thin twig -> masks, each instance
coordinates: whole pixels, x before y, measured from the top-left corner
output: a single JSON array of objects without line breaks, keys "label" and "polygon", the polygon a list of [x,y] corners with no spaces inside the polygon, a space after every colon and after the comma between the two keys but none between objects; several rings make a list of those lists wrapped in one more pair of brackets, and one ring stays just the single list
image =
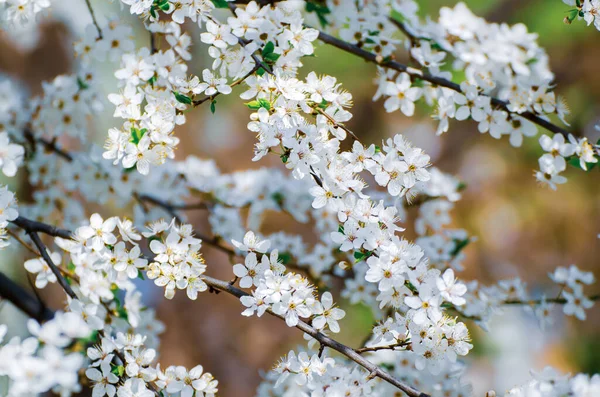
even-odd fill
[{"label": "thin twig", "polygon": [[[241,78],[232,83],[230,86],[232,88],[240,84],[257,71],[260,67],[259,65],[255,65],[248,73]],[[209,96],[207,96],[199,100],[193,101],[193,107],[196,107],[208,101],[212,101],[221,94],[218,92],[213,95]]]},{"label": "thin twig", "polygon": [[[299,321],[296,327],[302,331],[315,339],[322,345],[334,349],[368,370],[372,375],[380,378],[395,386],[406,393],[410,397],[430,397],[428,394],[422,393],[410,386],[397,379],[390,374],[364,358],[353,349],[323,334],[303,321]],[[44,259],[57,277],[60,284],[68,295],[74,299],[78,299],[75,294],[49,256],[45,246],[35,231],[31,229],[53,232],[60,230],[50,225],[32,221],[22,218],[18,223],[14,223],[24,228],[40,251]],[[206,276],[202,278],[209,287],[217,291],[222,291],[240,298],[249,294],[225,281]],[[272,315],[284,320],[284,316],[275,313],[269,309],[268,312]],[[64,230],[65,234],[71,236],[71,231]],[[120,359],[125,362],[123,357],[119,356]],[[25,228],[29,225],[30,229]]]},{"label": "thin twig", "polygon": [[46,247],[36,232],[25,229],[28,234],[38,249],[42,257],[57,278],[58,282],[68,295],[73,299],[78,299],[75,293],[64,277],[61,273],[59,269],[54,263],[51,258],[48,252]]},{"label": "thin twig", "polygon": [[[419,69],[413,68],[392,60],[385,62],[377,55],[352,44],[337,38],[321,31],[319,31],[318,39],[325,43],[376,64],[382,67],[408,73],[412,77],[427,81],[433,85],[447,88],[457,92],[462,93],[460,85],[446,79],[432,75]],[[492,105],[509,113],[518,115],[552,132],[561,134],[568,138],[569,132],[531,112],[527,111],[522,113],[517,113],[513,112],[508,109],[508,102],[494,97],[490,97]]]},{"label": "thin twig", "polygon": [[406,347],[410,345],[412,343],[409,341],[401,341],[403,342],[398,342],[393,344],[381,346],[367,347],[366,347],[355,349],[355,352],[362,354],[366,352],[373,352],[383,350],[396,350],[397,347]]},{"label": "thin twig", "polygon": [[90,0],[85,0],[86,4],[91,16],[93,23],[95,26],[97,30],[98,34],[98,39],[102,39],[103,37],[102,31],[96,19],[94,11],[91,5]]},{"label": "thin twig", "polygon": [[[325,335],[303,321],[299,321],[295,327],[317,340],[322,345],[334,349],[356,363],[368,370],[370,374],[383,380],[391,384],[404,392],[410,397],[431,397],[427,394],[419,391],[399,380],[373,363],[363,357],[353,349]],[[227,282],[216,279],[207,276],[202,278],[210,287],[227,293],[240,298],[249,294],[231,285]],[[275,313],[268,308],[267,313],[284,320],[285,317]]]}]

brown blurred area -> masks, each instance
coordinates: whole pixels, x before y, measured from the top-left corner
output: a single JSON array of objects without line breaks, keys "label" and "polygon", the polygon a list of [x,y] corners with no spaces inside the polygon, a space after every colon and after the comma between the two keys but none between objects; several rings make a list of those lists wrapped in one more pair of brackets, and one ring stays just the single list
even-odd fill
[{"label": "brown blurred area", "polygon": [[[468,186],[453,212],[455,227],[465,229],[479,240],[466,248],[466,271],[459,276],[465,280],[478,279],[486,285],[503,278],[521,277],[527,282],[531,293],[558,293],[546,275],[556,267],[576,264],[581,268],[599,275],[600,191],[597,168],[588,174],[570,167],[566,174],[570,181],[555,192],[536,185],[533,174],[541,150],[535,139],[529,139],[521,149],[511,148],[507,139],[497,141],[478,132],[473,122],[453,122],[447,135],[435,137],[433,123],[425,107],[411,119],[399,113],[386,114],[381,103],[372,103],[374,67],[336,50],[319,45],[316,58],[307,59],[302,74],[311,70],[336,76],[354,96],[353,119],[347,124],[364,142],[377,143],[400,132],[432,155],[432,163],[443,171],[454,174]],[[260,379],[258,370],[267,370],[287,351],[303,341],[300,332],[269,316],[245,318],[240,315],[242,308],[235,298],[222,294],[204,293],[192,302],[181,292],[171,301],[162,299],[159,288],[149,287],[160,319],[167,325],[160,349],[162,367],[173,364],[191,367],[199,363],[219,380],[220,397],[252,397]],[[600,116],[599,33],[592,27],[564,26],[557,10],[538,19],[534,12],[544,13],[547,1],[522,2],[506,0],[483,6],[481,1],[465,1],[475,10],[492,16],[494,21],[525,22],[533,31],[543,23],[554,25],[541,35],[541,42],[547,49],[556,78],[557,92],[567,97],[573,111],[571,129],[595,142],[599,137],[593,126]],[[189,154],[214,158],[223,172],[268,166],[282,167],[279,159],[273,155],[256,164],[251,161],[254,135],[246,129],[248,112],[237,97],[239,87],[233,95],[219,101],[214,116],[206,106],[189,113],[188,123],[178,129],[178,136],[183,140],[177,155],[180,160]],[[23,81],[33,95],[41,92],[41,82],[73,69],[73,56],[69,44],[75,35],[63,23],[50,20],[41,24],[38,44],[29,50],[20,49],[4,34],[0,34],[0,71]],[[585,323],[562,317],[559,321],[566,324],[564,343],[554,343],[540,359],[567,371],[600,371],[600,354],[599,345],[600,309],[596,307],[588,312],[589,319]],[[342,322],[341,341],[355,346],[366,336],[371,320],[364,310],[343,305],[349,314]],[[231,279],[231,266],[227,257],[209,247],[203,247],[209,274],[222,279]],[[311,241],[310,228],[300,226],[286,215],[269,215],[264,231],[286,230],[302,232],[307,241]],[[200,71],[209,61],[203,50],[196,49],[190,72]],[[192,213],[191,222],[204,234],[210,233],[205,213]],[[47,289],[42,295],[58,307],[57,290]],[[452,5],[455,1],[436,0],[426,7],[435,15],[439,4]],[[406,223],[408,238],[414,237],[412,222],[416,213],[412,210]],[[101,142],[106,131],[97,126],[96,141]],[[598,283],[589,289],[590,294],[600,294]],[[584,352],[568,347],[580,343]],[[398,59],[407,60],[406,54],[399,53]]]}]

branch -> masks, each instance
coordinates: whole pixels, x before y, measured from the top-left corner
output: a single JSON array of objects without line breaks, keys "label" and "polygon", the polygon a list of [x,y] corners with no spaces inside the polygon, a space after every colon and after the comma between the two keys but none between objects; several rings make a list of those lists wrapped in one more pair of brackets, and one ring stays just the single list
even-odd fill
[{"label": "branch", "polygon": [[[526,300],[506,300],[501,303],[504,305],[538,305],[542,304],[542,302],[558,304],[566,304],[567,300],[564,298],[555,298],[553,299],[548,299]],[[594,295],[586,298],[590,300],[595,301],[600,300],[600,295]]]},{"label": "branch", "polygon": [[[353,349],[323,334],[303,321],[299,321],[296,328],[316,339],[322,346],[326,346],[335,350],[366,369],[374,376],[386,381],[404,392],[410,397],[431,397],[427,394],[419,391],[395,378],[390,374],[371,362],[365,359]],[[207,276],[202,278],[209,286],[216,290],[222,291],[240,298],[249,294],[231,285],[227,282],[216,279]],[[283,320],[284,316],[279,315],[268,309],[268,313]]]},{"label": "branch", "polygon": [[72,235],[71,231],[65,229],[61,229],[51,225],[40,222],[34,221],[21,216],[10,222],[24,230],[28,233],[43,233],[55,237],[60,237],[66,239],[71,239]]},{"label": "branch", "polygon": [[[379,56],[350,43],[344,41],[321,31],[319,31],[318,39],[325,43],[352,54],[383,67],[407,73],[412,77],[421,79],[429,82],[435,86],[439,86],[447,88],[457,92],[462,93],[460,85],[446,79],[432,75],[422,70],[410,67],[395,61],[383,62]],[[529,111],[521,113],[511,112],[508,108],[508,102],[490,96],[492,105],[509,113],[518,115],[552,132],[561,134],[568,138],[569,132]]]},{"label": "branch", "polygon": [[53,262],[48,253],[47,248],[41,240],[38,234],[34,232],[26,230],[27,233],[30,237],[40,252],[42,257],[57,278],[58,282],[64,290],[70,297],[74,299],[78,299],[75,293],[62,274],[57,266]]},{"label": "branch", "polygon": [[91,16],[93,23],[95,26],[98,33],[98,39],[102,39],[103,37],[102,31],[96,19],[94,11],[91,5],[90,0],[85,0],[86,4]]},{"label": "branch", "polygon": [[0,297],[6,299],[23,312],[40,323],[49,320],[54,316],[54,312],[46,307],[43,303],[33,296],[25,289],[7,277],[4,273],[0,272]]},{"label": "branch", "polygon": [[44,146],[47,150],[52,151],[58,154],[59,156],[68,161],[71,162],[73,161],[73,156],[69,153],[56,145],[56,139],[50,140],[52,141],[46,139],[42,137],[35,137],[30,129],[26,128],[24,132],[25,137],[35,146],[36,141]]},{"label": "branch", "polygon": [[373,352],[383,350],[395,350],[396,347],[403,347],[410,346],[411,342],[409,341],[402,341],[393,344],[381,346],[368,347],[358,348],[360,349],[355,349],[355,352],[361,354],[367,352]]},{"label": "branch", "polygon": [[[410,397],[430,397],[430,396],[417,390],[395,378],[387,372],[383,370],[376,365],[365,359],[353,349],[323,334],[301,320],[295,327],[311,336],[319,342],[322,346],[326,346],[339,352],[366,369],[373,375],[382,379],[395,386],[406,393]],[[49,256],[45,246],[41,241],[36,231],[39,231],[53,236],[57,236],[67,238],[71,238],[71,231],[59,229],[53,226],[29,220],[25,218],[20,217],[12,223],[18,226],[22,227],[30,236],[42,255],[42,256],[57,277],[58,281],[68,295],[77,300],[77,298],[73,291]],[[249,294],[225,281],[206,276],[202,278],[211,289],[226,292],[238,298],[249,295]],[[281,319],[285,319],[284,317],[273,312],[269,308],[268,313]],[[218,245],[222,250],[235,254],[234,250]]]},{"label": "branch", "polygon": [[[241,78],[232,83],[230,86],[232,88],[240,84],[257,71],[261,67],[258,63],[252,68],[253,69]],[[192,103],[194,108],[208,101],[213,101],[214,99],[222,93],[218,92],[211,96],[207,96],[199,100],[193,101]]]}]

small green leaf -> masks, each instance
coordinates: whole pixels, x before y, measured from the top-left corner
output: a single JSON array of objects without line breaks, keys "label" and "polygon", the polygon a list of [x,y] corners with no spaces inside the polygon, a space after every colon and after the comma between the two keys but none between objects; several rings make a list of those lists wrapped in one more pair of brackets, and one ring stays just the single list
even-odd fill
[{"label": "small green leaf", "polygon": [[264,56],[264,59],[268,61],[270,62],[268,63],[274,63],[280,58],[281,54],[278,54],[273,52]]},{"label": "small green leaf", "polygon": [[280,157],[283,163],[286,164],[289,159],[289,158],[288,154],[282,154]]},{"label": "small green leaf", "polygon": [[157,77],[158,76],[154,75],[148,80],[148,83],[151,85],[155,85],[153,84],[157,81]]},{"label": "small green leaf", "polygon": [[131,131],[131,137],[130,141],[137,145],[140,141],[147,131],[148,130],[144,128],[140,130],[132,126]]},{"label": "small green leaf", "polygon": [[316,3],[312,3],[311,1],[307,2],[305,8],[307,12],[312,12],[316,13],[320,23],[323,26],[327,26],[328,22],[325,16],[331,12],[326,5]]},{"label": "small green leaf", "polygon": [[418,294],[418,290],[417,289],[410,281],[406,280],[405,282],[405,286],[415,294]]},{"label": "small green leaf", "polygon": [[538,59],[534,57],[535,58],[531,58],[525,62],[527,63],[525,64],[530,65],[534,64],[539,61],[538,60]]},{"label": "small green leaf", "polygon": [[281,192],[276,192],[271,195],[271,196],[274,201],[281,207],[283,206],[284,196]]},{"label": "small green leaf", "polygon": [[260,76],[263,76],[264,75],[266,71],[261,67],[255,72]]},{"label": "small green leaf", "polygon": [[344,234],[344,226],[340,224],[338,228],[338,232]]},{"label": "small green leaf", "polygon": [[215,7],[218,8],[228,8],[229,6],[228,1],[224,0],[211,0]]},{"label": "small green leaf", "polygon": [[115,366],[111,369],[111,373],[119,377],[122,377],[125,371],[125,370],[124,366],[120,365],[119,366]]},{"label": "small green leaf", "polygon": [[269,54],[273,53],[275,46],[273,42],[270,41],[266,43],[262,50],[262,54],[263,58],[267,57]]},{"label": "small green leaf", "polygon": [[247,107],[252,110],[257,110],[261,108],[266,108],[264,109],[270,110],[271,108],[271,104],[268,100],[264,99],[260,99],[248,102],[246,104]]},{"label": "small green leaf", "polygon": [[379,145],[375,145],[375,153],[380,153],[381,151],[381,147]]},{"label": "small green leaf", "polygon": [[145,278],[141,270],[138,269],[138,273],[137,277],[142,280],[145,280]]},{"label": "small green leaf", "polygon": [[569,22],[573,22],[578,15],[579,14],[579,10],[577,9],[570,9],[567,14],[567,18]]},{"label": "small green leaf", "polygon": [[216,111],[216,105],[217,101],[216,100],[212,100],[210,106],[211,113],[214,114]]},{"label": "small green leaf", "polygon": [[77,82],[80,89],[86,89],[90,87],[81,79],[77,77]]},{"label": "small green leaf", "polygon": [[355,263],[358,263],[365,260],[371,256],[373,252],[369,251],[364,252],[360,251],[356,251],[353,255],[355,259]]},{"label": "small green leaf", "polygon": [[284,265],[291,263],[292,257],[292,256],[289,252],[285,251],[279,253],[278,258]]},{"label": "small green leaf", "polygon": [[176,98],[178,102],[189,105],[192,104],[192,99],[187,96],[174,91],[175,98]]},{"label": "small green leaf", "polygon": [[470,242],[470,238],[467,238],[462,240],[456,239],[454,239],[455,247],[450,254],[452,255],[450,256],[455,256],[459,254]]}]

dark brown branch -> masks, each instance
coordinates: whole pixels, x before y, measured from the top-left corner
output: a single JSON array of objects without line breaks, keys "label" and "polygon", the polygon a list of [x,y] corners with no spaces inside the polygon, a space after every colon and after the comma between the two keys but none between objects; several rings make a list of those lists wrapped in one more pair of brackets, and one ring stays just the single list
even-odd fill
[{"label": "dark brown branch", "polygon": [[396,350],[397,347],[404,347],[408,346],[412,343],[408,341],[404,341],[400,342],[388,345],[371,347],[365,347],[357,349],[355,349],[355,352],[361,354],[367,352],[373,352],[383,350]]},{"label": "dark brown branch", "polygon": [[76,295],[62,274],[57,266],[53,262],[48,252],[47,248],[41,240],[38,234],[34,232],[26,230],[27,233],[30,237],[40,252],[41,256],[50,268],[56,277],[58,282],[67,294],[73,299],[77,299]]},{"label": "dark brown branch", "polygon": [[[533,300],[515,300],[517,299],[503,301],[502,304],[507,305],[541,305],[543,301],[544,303],[563,304],[567,304],[567,299],[558,297],[560,298],[539,299]],[[594,295],[592,296],[586,298],[593,301],[600,301],[600,295]]]},{"label": "dark brown branch", "polygon": [[[303,321],[299,321],[296,327],[302,331],[315,339],[323,346],[328,347],[337,351],[356,363],[368,370],[372,375],[386,381],[404,392],[410,397],[429,397],[429,395],[421,392],[397,379],[373,363],[365,359],[353,349],[323,334]],[[248,294],[224,281],[218,280],[207,276],[202,278],[210,287],[230,294],[239,298]],[[275,313],[270,309],[266,311],[272,315],[281,319],[285,319],[285,317]]]},{"label": "dark brown branch", "polygon": [[24,217],[21,216],[10,222],[17,226],[24,230],[28,233],[43,233],[51,236],[64,238],[65,239],[71,239],[72,235],[71,231],[65,229],[61,229],[51,225],[40,222],[34,221]]},{"label": "dark brown branch", "polygon": [[32,295],[25,289],[7,277],[4,273],[0,272],[0,297],[10,302],[20,310],[39,322],[43,322],[49,320],[54,316],[54,312],[46,307],[42,302]]},{"label": "dark brown branch", "polygon": [[91,5],[90,0],[85,0],[86,4],[91,16],[91,18],[96,29],[98,33],[98,39],[102,39],[103,37],[102,31],[96,19],[94,11]]},{"label": "dark brown branch", "polygon": [[[460,85],[446,79],[429,74],[421,70],[413,68],[392,60],[387,62],[383,62],[378,55],[362,49],[357,46],[344,41],[319,30],[319,40],[325,43],[352,54],[383,67],[406,73],[413,77],[429,82],[435,86],[439,86],[447,88],[457,92],[462,93]],[[508,102],[499,99],[494,97],[490,97],[492,105],[509,113],[518,115],[552,132],[561,134],[568,138],[569,132],[529,111],[521,113],[517,113],[511,112],[508,108]]]}]

